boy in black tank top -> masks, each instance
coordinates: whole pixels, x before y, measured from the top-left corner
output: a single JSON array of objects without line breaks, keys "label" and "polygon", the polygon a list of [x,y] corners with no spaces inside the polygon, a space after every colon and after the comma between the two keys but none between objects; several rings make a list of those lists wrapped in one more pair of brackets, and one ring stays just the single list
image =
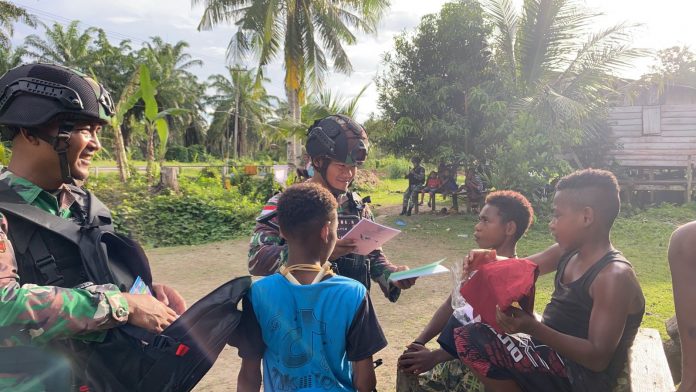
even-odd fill
[{"label": "boy in black tank top", "polygon": [[553,204],[553,218],[548,225],[558,244],[541,253],[528,258],[538,264],[541,274],[556,271],[555,290],[540,322],[529,315],[516,309],[505,314],[498,310],[496,320],[508,335],[496,334],[494,330],[482,323],[471,324],[454,330],[458,357],[477,374],[489,391],[611,391],[621,370],[626,362],[628,349],[632,343],[644,313],[645,303],[641,288],[630,264],[611,244],[609,234],[620,207],[618,182],[610,171],[586,169],[568,175],[559,182]]}]

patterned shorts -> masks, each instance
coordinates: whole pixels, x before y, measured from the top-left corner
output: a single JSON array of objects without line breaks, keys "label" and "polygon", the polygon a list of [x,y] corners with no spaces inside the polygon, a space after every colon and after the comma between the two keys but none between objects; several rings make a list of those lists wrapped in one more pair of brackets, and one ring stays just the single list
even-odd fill
[{"label": "patterned shorts", "polygon": [[473,323],[454,329],[454,336],[457,352],[461,362],[478,374],[488,378],[502,380],[514,380],[524,391],[570,391],[571,387],[564,362],[558,354],[549,347],[534,340],[527,335],[521,334],[509,335],[499,334],[488,325],[481,323]]}]

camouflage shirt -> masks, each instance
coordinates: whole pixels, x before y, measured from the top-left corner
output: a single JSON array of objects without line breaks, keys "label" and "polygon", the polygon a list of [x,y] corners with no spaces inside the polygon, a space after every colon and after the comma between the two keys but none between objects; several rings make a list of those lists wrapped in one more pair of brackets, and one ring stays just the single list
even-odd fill
[{"label": "camouflage shirt", "polygon": [[[20,284],[21,279],[17,272],[17,266],[11,242],[7,238],[7,220],[0,214],[2,221],[0,228],[0,348],[28,344],[41,346],[54,339],[71,338],[90,341],[101,341],[105,336],[105,330],[127,323],[129,311],[127,302],[115,284],[95,285],[82,289],[72,289],[53,286],[41,286],[33,284]],[[57,197],[23,178],[17,176],[6,170],[0,174],[0,180],[6,183],[28,203],[50,213],[67,219],[72,218],[74,209],[79,207],[71,193],[63,191]],[[34,391],[43,389],[35,380],[27,379],[24,375],[4,374],[0,371],[0,390],[6,389]]]},{"label": "camouflage shirt", "polygon": [[[261,276],[271,275],[276,272],[286,263],[288,255],[288,246],[281,237],[277,225],[277,218],[270,219],[271,224],[260,222],[266,215],[276,212],[279,193],[268,200],[257,220],[256,226],[251,239],[248,260],[248,267],[250,274]],[[379,285],[384,294],[391,302],[395,302],[400,294],[400,290],[388,281],[389,275],[398,268],[389,262],[381,248],[366,255],[370,262],[370,278]],[[338,204],[338,214],[352,210],[350,206],[351,201],[347,194],[342,194],[337,198]],[[375,220],[367,204],[361,211],[361,218]]]},{"label": "camouflage shirt", "polygon": [[[11,244],[6,235],[6,221],[3,217],[3,227],[0,232],[0,332],[0,345],[31,343],[42,344],[53,339],[75,337],[85,340],[101,341],[104,336],[103,332],[95,333],[126,323],[129,312],[127,302],[115,285],[95,285],[82,289],[71,289],[52,286],[42,286],[27,284],[20,285],[21,279],[17,272],[17,266]],[[0,176],[0,180],[6,183],[30,204],[50,213],[66,218],[72,216],[71,207],[74,201],[69,194],[58,198],[26,180],[5,170]],[[59,199],[63,199],[63,207],[59,203]]]}]

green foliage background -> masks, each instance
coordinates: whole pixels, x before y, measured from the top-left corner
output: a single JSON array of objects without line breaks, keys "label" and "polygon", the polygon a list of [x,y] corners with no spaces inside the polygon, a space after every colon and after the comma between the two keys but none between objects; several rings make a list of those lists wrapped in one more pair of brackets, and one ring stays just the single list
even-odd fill
[{"label": "green foliage background", "polygon": [[268,188],[268,181],[249,178],[244,186],[234,186],[229,190],[222,188],[220,176],[205,171],[197,177],[180,177],[181,192],[177,194],[166,191],[156,194],[151,193],[143,177],[136,177],[127,184],[120,183],[115,176],[106,176],[90,179],[88,186],[95,194],[111,208],[117,230],[130,235],[146,246],[151,247],[200,244],[228,239],[249,234],[254,226],[254,219],[273,190]]}]

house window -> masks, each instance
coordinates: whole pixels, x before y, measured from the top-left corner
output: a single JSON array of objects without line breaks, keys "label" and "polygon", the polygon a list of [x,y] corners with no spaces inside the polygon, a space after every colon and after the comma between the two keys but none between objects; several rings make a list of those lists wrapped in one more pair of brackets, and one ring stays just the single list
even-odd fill
[{"label": "house window", "polygon": [[660,123],[661,121],[660,106],[643,106],[643,135],[661,135],[661,128]]}]

